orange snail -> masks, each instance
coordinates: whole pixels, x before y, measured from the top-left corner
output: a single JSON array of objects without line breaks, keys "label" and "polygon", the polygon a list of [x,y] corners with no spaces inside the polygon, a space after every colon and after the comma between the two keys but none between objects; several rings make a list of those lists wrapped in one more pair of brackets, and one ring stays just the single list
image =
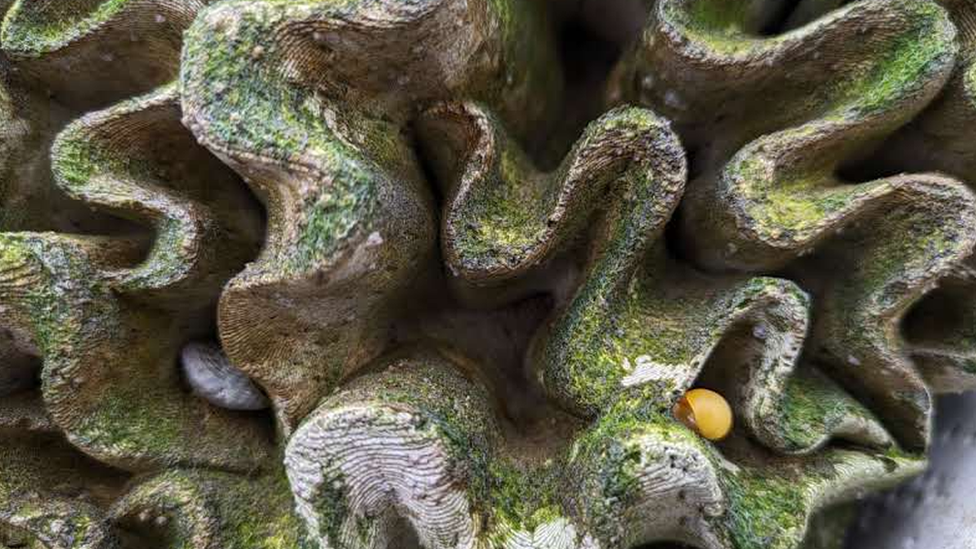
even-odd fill
[{"label": "orange snail", "polygon": [[685,425],[708,440],[717,441],[725,438],[732,429],[733,421],[733,415],[730,405],[721,395],[708,389],[697,388],[689,391],[675,404],[673,411],[674,416]]}]

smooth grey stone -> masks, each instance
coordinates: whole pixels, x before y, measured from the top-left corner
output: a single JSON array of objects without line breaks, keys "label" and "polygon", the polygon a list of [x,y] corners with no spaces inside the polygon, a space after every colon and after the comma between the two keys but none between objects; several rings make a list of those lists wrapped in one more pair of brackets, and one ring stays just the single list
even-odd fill
[{"label": "smooth grey stone", "polygon": [[233,410],[262,410],[269,406],[269,400],[252,381],[239,369],[231,364],[218,345],[202,342],[192,342],[183,347],[181,354],[182,370],[187,381],[195,393],[214,405],[223,408]]}]

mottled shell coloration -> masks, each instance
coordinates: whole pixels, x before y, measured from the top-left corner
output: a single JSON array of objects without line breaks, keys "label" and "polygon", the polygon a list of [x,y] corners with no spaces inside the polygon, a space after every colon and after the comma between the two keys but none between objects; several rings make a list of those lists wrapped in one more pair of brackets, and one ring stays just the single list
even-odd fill
[{"label": "mottled shell coloration", "polygon": [[248,377],[238,368],[231,364],[218,345],[204,342],[191,342],[184,346],[181,352],[180,361],[183,373],[187,382],[194,392],[214,405],[231,410],[261,410],[267,408],[269,404],[268,399]]},{"label": "mottled shell coloration", "polygon": [[855,501],[918,474],[926,467],[935,397],[976,387],[976,1],[955,0],[0,0],[0,466],[0,545],[90,549],[628,549],[676,544],[697,549],[839,549]]}]

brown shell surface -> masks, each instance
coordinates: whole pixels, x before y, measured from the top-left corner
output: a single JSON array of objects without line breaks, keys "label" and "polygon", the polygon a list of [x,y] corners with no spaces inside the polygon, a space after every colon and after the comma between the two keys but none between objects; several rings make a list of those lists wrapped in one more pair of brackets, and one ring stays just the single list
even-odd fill
[{"label": "brown shell surface", "polygon": [[[976,389],[976,4],[963,0],[0,0],[5,15],[0,33],[0,546],[57,549],[536,549],[840,549],[853,502],[924,471],[937,395]],[[720,440],[707,440],[671,411],[695,387],[716,392],[733,408],[733,429]]]}]

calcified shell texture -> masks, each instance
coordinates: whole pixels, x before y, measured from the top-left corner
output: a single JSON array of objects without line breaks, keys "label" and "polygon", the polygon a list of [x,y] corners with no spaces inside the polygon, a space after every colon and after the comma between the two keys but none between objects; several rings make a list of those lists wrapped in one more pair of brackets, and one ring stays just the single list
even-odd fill
[{"label": "calcified shell texture", "polygon": [[[976,388],[976,102],[976,2],[969,0],[656,0],[622,16],[617,2],[530,0],[3,0],[0,50],[0,546],[37,548],[630,549],[678,545],[703,549],[836,549],[852,501],[924,470],[935,395]],[[671,415],[677,401],[692,388],[708,388],[727,400],[735,415],[732,433],[710,442]]]}]

